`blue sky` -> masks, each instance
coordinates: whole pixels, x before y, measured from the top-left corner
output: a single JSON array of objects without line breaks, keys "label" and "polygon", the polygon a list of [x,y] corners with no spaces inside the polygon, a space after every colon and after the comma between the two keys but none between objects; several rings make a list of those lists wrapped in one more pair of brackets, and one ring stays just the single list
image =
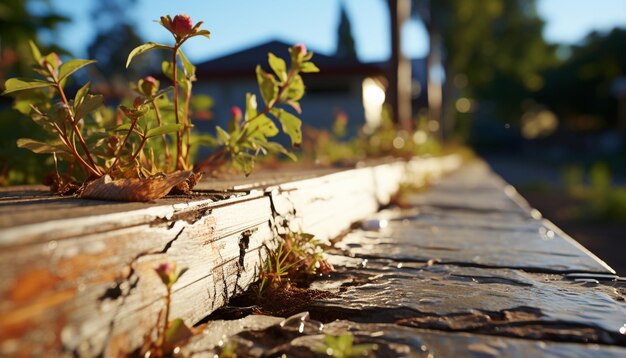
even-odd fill
[{"label": "blue sky", "polygon": [[[334,51],[340,3],[344,3],[351,21],[359,58],[364,61],[377,61],[386,59],[389,53],[388,26],[386,0],[270,0],[266,1],[252,0],[139,0],[138,4],[131,13],[141,34],[146,40],[167,42],[169,38],[159,25],[152,21],[165,14],[187,13],[196,21],[204,20],[206,28],[212,32],[212,40],[196,39],[187,45],[186,51],[193,60],[197,61],[217,57],[257,43],[277,38],[292,43],[303,42],[313,50],[329,54]],[[581,41],[591,30],[606,31],[616,26],[626,27],[626,0],[538,0],[538,12],[547,22],[544,34],[549,42],[575,43]],[[89,12],[94,0],[51,0],[54,8],[73,19],[72,24],[66,25],[54,36],[77,56],[86,56],[85,48],[95,34],[89,25]],[[403,51],[411,57],[421,57],[427,52],[427,46],[424,27],[417,21],[412,21],[405,25]]]}]

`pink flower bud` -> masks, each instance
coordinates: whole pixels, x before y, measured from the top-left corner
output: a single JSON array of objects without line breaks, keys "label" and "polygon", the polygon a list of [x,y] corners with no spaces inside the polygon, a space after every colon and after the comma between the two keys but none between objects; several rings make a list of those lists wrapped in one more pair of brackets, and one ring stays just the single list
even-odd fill
[{"label": "pink flower bud", "polygon": [[174,272],[175,266],[172,262],[163,262],[156,266],[155,269],[158,273],[162,273],[166,275],[168,275]]},{"label": "pink flower bud", "polygon": [[144,94],[148,96],[153,96],[157,93],[159,86],[159,81],[157,81],[154,77],[150,76],[147,76],[140,80],[140,86],[143,93]]},{"label": "pink flower bud", "polygon": [[172,21],[172,27],[174,34],[180,37],[186,36],[186,35],[190,34],[193,28],[193,24],[192,20],[189,15],[184,14],[176,15]]},{"label": "pink flower bud", "polygon": [[165,285],[169,287],[174,284],[175,278],[175,264],[171,262],[163,262],[156,266],[154,269],[163,283]]},{"label": "pink flower bud", "polygon": [[294,47],[298,52],[298,54],[303,55],[307,53],[307,49],[304,43],[299,43],[294,46]]},{"label": "pink flower bud", "polygon": [[233,120],[237,123],[241,120],[242,116],[243,116],[242,111],[238,106],[235,106],[231,107],[231,116]]}]

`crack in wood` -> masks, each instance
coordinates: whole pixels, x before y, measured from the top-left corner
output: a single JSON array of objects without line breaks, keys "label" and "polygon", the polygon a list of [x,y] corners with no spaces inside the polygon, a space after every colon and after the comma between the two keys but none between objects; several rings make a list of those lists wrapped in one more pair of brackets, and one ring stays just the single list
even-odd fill
[{"label": "crack in wood", "polygon": [[150,223],[150,227],[166,225],[171,229],[177,221],[184,221],[189,224],[193,224],[195,223],[212,212],[210,207],[204,207],[202,208],[194,208],[193,210],[178,212],[173,214],[170,218],[162,217],[155,219]]}]

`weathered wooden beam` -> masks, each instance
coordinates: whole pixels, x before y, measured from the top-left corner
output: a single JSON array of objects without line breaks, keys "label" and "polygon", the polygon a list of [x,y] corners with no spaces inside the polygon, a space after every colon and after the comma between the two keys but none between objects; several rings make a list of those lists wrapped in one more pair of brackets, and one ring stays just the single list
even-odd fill
[{"label": "weathered wooden beam", "polygon": [[[273,247],[282,219],[289,219],[296,229],[311,233],[322,239],[329,239],[348,229],[351,224],[378,210],[398,187],[408,167],[421,165],[401,162],[336,172],[309,179],[286,180],[272,179],[256,183],[232,183],[219,193],[203,193],[189,197],[170,198],[148,203],[115,203],[55,197],[38,190],[4,190],[0,192],[0,356],[20,355],[115,356],[135,350],[146,339],[154,339],[157,318],[164,305],[165,289],[153,269],[158,263],[169,261],[190,269],[173,288],[171,317],[181,317],[190,325],[197,322],[227,302],[229,298],[246,289],[258,278],[258,270],[266,253],[265,247]],[[422,160],[429,173],[452,169],[449,158]]]}]

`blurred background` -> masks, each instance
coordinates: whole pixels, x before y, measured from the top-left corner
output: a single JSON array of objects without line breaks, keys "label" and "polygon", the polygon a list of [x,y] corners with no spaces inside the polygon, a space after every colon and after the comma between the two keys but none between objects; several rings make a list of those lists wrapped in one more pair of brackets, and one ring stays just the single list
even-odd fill
[{"label": "blurred background", "polygon": [[[307,95],[302,102],[304,123],[317,129],[331,128],[339,117],[348,124],[344,131],[353,136],[361,131],[375,131],[387,118],[397,123],[398,137],[421,144],[430,138],[469,145],[546,216],[624,274],[626,262],[626,0],[480,0],[328,0],[306,1],[280,0],[265,1],[167,0],[3,0],[0,4],[0,83],[13,76],[31,76],[28,40],[33,39],[47,51],[56,51],[64,60],[72,57],[97,59],[97,66],[82,74],[113,105],[129,93],[128,82],[158,71],[161,60],[158,53],[144,56],[126,71],[124,67],[127,54],[142,41],[169,42],[168,34],[155,22],[160,15],[186,13],[212,32],[212,40],[193,39],[184,50],[198,67],[197,93],[209,94],[213,100],[212,111],[197,121],[199,130],[209,130],[216,121],[226,121],[232,104],[243,106],[243,94],[255,86],[254,65],[265,61],[267,51],[286,57],[286,46],[301,42],[316,53],[315,60],[322,73],[306,77]],[[51,163],[14,145],[16,137],[38,137],[38,127],[11,108],[11,98],[1,97],[0,102],[0,184],[38,183]]]}]

